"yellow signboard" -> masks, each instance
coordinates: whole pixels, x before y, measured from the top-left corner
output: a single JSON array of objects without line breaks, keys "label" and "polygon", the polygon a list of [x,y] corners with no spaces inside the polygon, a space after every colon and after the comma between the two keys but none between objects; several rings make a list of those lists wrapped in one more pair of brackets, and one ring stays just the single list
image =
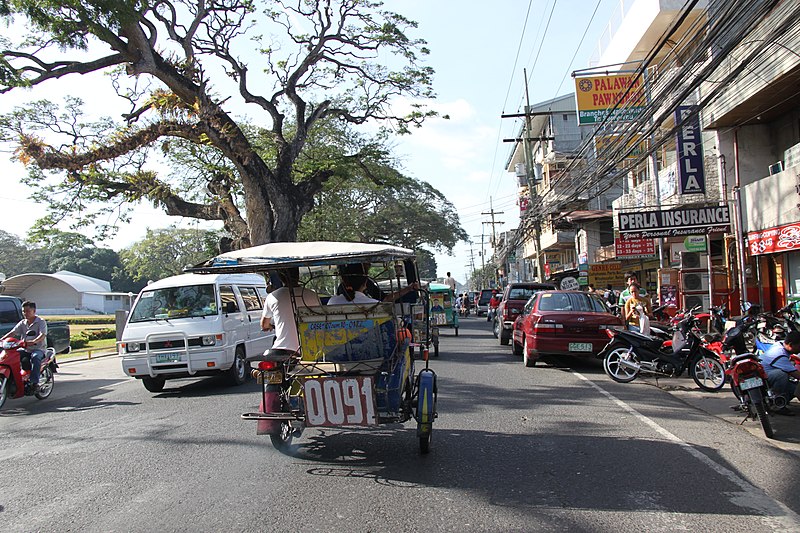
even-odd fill
[{"label": "yellow signboard", "polygon": [[609,285],[616,287],[624,286],[625,282],[623,278],[622,266],[621,262],[605,262],[603,263],[589,264],[588,277],[588,282],[597,289],[601,289]]},{"label": "yellow signboard", "polygon": [[644,108],[645,102],[641,75],[631,74],[624,75],[581,77],[576,78],[576,96],[579,124],[590,124],[601,123],[610,113],[612,121],[630,121],[635,119]]},{"label": "yellow signboard", "polygon": [[[604,158],[607,153],[619,153],[622,148],[621,144],[622,140],[622,136],[618,135],[597,135],[594,137],[595,147],[595,156],[600,159]],[[641,134],[636,134],[625,144],[625,151],[630,150],[625,159],[637,158],[645,152],[647,147],[647,140],[642,138]]]}]

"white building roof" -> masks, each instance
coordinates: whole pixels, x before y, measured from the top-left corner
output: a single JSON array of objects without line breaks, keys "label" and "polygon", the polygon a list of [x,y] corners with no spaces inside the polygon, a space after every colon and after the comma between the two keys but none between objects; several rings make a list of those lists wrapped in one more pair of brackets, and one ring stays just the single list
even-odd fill
[{"label": "white building roof", "polygon": [[45,279],[53,279],[62,282],[80,293],[95,292],[107,292],[111,290],[110,282],[82,275],[68,271],[60,271],[53,274],[41,273],[29,273],[17,275],[6,279],[2,284],[5,289],[5,294],[16,295],[22,294],[27,289],[36,283]]}]

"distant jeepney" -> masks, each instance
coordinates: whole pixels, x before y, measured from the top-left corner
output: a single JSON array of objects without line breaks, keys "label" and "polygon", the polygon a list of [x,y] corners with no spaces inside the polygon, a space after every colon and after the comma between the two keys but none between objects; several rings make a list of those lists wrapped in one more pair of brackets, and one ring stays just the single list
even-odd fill
[{"label": "distant jeepney", "polygon": [[148,391],[159,392],[163,390],[166,380],[226,373],[232,385],[240,385],[250,377],[250,365],[247,360],[261,355],[272,345],[274,333],[261,331],[260,318],[267,292],[265,279],[259,274],[184,274],[163,279],[147,286],[139,294],[127,320],[118,348],[123,370],[127,375],[141,380]]}]

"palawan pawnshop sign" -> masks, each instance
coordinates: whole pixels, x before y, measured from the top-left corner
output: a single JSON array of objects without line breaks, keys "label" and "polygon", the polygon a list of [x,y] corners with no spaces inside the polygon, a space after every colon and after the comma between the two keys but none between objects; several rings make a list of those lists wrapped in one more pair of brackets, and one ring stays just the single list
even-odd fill
[{"label": "palawan pawnshop sign", "polygon": [[696,208],[683,208],[670,210],[635,212],[631,211],[618,214],[618,227],[620,234],[627,238],[646,238],[704,234],[730,231],[730,214],[727,206],[708,206]]}]

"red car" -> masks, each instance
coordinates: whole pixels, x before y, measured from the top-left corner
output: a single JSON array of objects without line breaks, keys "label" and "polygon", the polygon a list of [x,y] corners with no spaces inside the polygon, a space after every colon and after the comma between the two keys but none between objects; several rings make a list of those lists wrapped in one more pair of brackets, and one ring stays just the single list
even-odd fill
[{"label": "red car", "polygon": [[538,292],[527,302],[521,314],[514,322],[512,336],[512,350],[515,355],[522,355],[526,366],[533,367],[541,354],[556,355],[582,355],[591,356],[600,352],[609,341],[605,329],[624,326],[622,319],[612,314],[601,297],[584,292],[551,290]]}]

